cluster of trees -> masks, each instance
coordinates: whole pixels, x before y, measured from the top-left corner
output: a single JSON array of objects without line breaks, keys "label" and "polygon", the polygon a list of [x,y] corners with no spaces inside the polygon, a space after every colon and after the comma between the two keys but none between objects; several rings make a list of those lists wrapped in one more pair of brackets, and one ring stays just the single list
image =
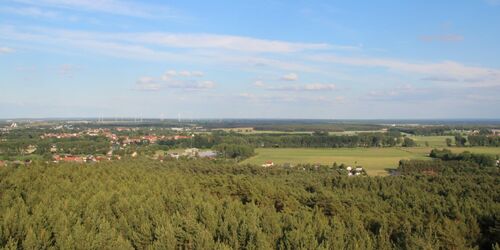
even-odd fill
[{"label": "cluster of trees", "polygon": [[317,130],[333,132],[354,131],[371,131],[383,129],[385,126],[381,125],[349,122],[335,122],[324,120],[325,121],[313,120],[230,120],[232,121],[227,120],[223,121],[199,121],[198,124],[209,129],[220,128],[232,128],[251,127],[259,131],[271,131],[294,132],[302,132],[317,131]]},{"label": "cluster of trees", "polygon": [[447,126],[421,126],[417,127],[402,127],[390,128],[390,130],[395,131],[397,131],[409,134],[423,136],[437,136],[450,135],[451,131],[450,133],[451,128]]},{"label": "cluster of trees", "polygon": [[469,135],[468,137],[468,141],[470,146],[482,146],[499,147],[500,145],[500,136],[492,136],[484,135],[478,134],[480,135]]},{"label": "cluster of trees", "polygon": [[224,144],[219,144],[215,146],[214,147],[214,151],[215,150],[222,156],[226,158],[240,159],[244,159],[254,155],[254,148],[250,146],[246,145],[232,144],[222,143]]},{"label": "cluster of trees", "polygon": [[496,166],[496,158],[492,155],[487,154],[483,154],[471,153],[467,151],[460,153],[456,154],[447,149],[434,149],[430,152],[429,156],[433,158],[439,159],[445,161],[460,161],[471,162],[476,164],[482,167],[492,167]]},{"label": "cluster of trees", "polygon": [[460,175],[473,174],[477,175],[481,174],[486,175],[498,175],[498,168],[483,168],[478,164],[474,162],[467,161],[463,161],[455,160],[445,161],[438,159],[433,161],[425,160],[401,160],[397,169],[396,173],[404,175],[408,175],[421,174],[434,176],[439,175],[447,175],[445,176]]},{"label": "cluster of trees", "polygon": [[99,136],[85,136],[81,138],[73,138],[57,139],[53,138],[49,139],[32,138],[28,139],[27,138],[9,139],[1,143],[0,144],[0,154],[6,159],[12,159],[26,154],[26,149],[30,146],[34,146],[36,150],[34,154],[39,155],[47,159],[52,159],[52,154],[51,150],[52,146],[56,146],[57,150],[56,153],[63,154],[85,155],[92,154],[106,154],[110,148],[110,143],[107,138]]},{"label": "cluster of trees", "polygon": [[467,138],[463,136],[460,134],[455,134],[454,139],[455,139],[455,143],[457,147],[464,147],[467,141]]},{"label": "cluster of trees", "polygon": [[183,161],[161,162],[139,159],[129,161],[100,163],[93,165],[74,165],[70,164],[48,165],[37,163],[27,167],[5,167],[0,169],[0,247],[7,249],[149,249],[394,249],[465,249],[470,248],[491,249],[500,243],[500,215],[498,173],[443,176],[408,175],[403,177],[363,178],[348,178],[326,168],[310,168],[266,169],[214,161]]},{"label": "cluster of trees", "polygon": [[312,134],[281,134],[277,135],[271,134],[258,134],[244,135],[233,133],[215,132],[211,134],[199,134],[193,137],[193,139],[172,141],[164,141],[158,142],[162,145],[166,145],[174,147],[180,147],[189,146],[201,148],[211,148],[219,144],[225,143],[230,144],[248,145],[254,147],[326,147],[330,148],[351,147],[386,147],[402,145],[410,147],[416,145],[412,139],[407,137],[403,138],[400,134],[380,133],[362,133],[354,135],[330,135],[326,132],[316,132]]},{"label": "cluster of trees", "polygon": [[400,145],[402,138],[383,133],[363,133],[355,135],[289,135],[283,136],[261,135],[250,135],[246,136],[246,140],[253,145],[263,147],[325,147],[330,148],[353,147],[387,147]]}]

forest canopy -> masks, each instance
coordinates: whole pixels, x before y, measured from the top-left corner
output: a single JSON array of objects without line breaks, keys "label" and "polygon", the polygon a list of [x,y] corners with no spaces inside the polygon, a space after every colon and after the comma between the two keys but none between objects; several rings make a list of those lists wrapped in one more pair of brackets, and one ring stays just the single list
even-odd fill
[{"label": "forest canopy", "polygon": [[26,167],[4,167],[0,169],[0,246],[9,249],[45,249],[49,248],[64,249],[72,248],[83,249],[262,249],[453,249],[475,248],[490,249],[500,241],[500,192],[498,171],[465,173],[433,176],[411,174],[395,177],[348,177],[340,174],[338,169],[332,166],[283,168],[266,169],[250,166],[242,166],[223,161],[197,160],[185,160],[160,162],[143,159],[118,162],[108,162],[88,165],[35,163]]}]

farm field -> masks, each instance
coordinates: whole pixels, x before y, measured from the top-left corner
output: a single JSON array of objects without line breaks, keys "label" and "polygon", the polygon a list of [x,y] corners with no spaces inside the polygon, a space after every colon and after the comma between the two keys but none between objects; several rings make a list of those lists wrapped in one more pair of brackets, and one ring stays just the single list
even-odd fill
[{"label": "farm field", "polygon": [[[335,162],[355,166],[363,166],[369,175],[376,176],[388,175],[387,169],[396,168],[401,159],[431,159],[427,156],[433,147],[425,147],[403,148],[395,147],[393,148],[349,148],[327,149],[299,148],[260,148],[256,149],[256,155],[242,162],[242,164],[255,164],[260,165],[269,160],[273,161],[276,164],[282,164],[287,163],[294,164],[305,163],[330,165]],[[477,153],[500,154],[500,148],[477,147],[471,148],[453,148],[452,146],[451,150],[457,153],[467,151]]]}]

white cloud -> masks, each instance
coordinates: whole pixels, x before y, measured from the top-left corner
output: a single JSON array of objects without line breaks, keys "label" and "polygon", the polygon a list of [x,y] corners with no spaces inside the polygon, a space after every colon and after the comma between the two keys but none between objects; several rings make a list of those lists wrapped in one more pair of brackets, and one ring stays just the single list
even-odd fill
[{"label": "white cloud", "polygon": [[11,48],[7,47],[0,47],[0,54],[5,54],[14,52],[15,50]]},{"label": "white cloud", "polygon": [[142,77],[137,80],[136,84],[139,90],[159,90],[167,88],[189,90],[203,90],[212,89],[216,86],[215,82],[208,80],[201,80],[195,79],[203,76],[203,72],[197,71],[189,71],[185,70],[181,71],[169,70],[158,79],[151,77]]},{"label": "white cloud", "polygon": [[59,66],[58,72],[59,72],[61,76],[70,77],[71,77],[74,75],[75,71],[79,69],[79,67],[75,65],[69,64],[63,64]]},{"label": "white cloud", "polygon": [[5,35],[11,38],[17,38],[21,39],[27,36],[56,40],[71,41],[80,43],[84,42],[128,45],[140,46],[149,45],[161,46],[171,48],[202,49],[212,49],[259,53],[263,52],[280,53],[287,53],[308,50],[317,50],[328,49],[330,45],[322,43],[298,43],[282,41],[259,39],[250,37],[214,34],[194,34],[150,32],[132,33],[115,33],[93,32],[68,30],[35,28],[21,29],[17,27],[3,27]]},{"label": "white cloud", "polygon": [[460,81],[464,81],[473,80],[479,84],[483,84],[486,82],[492,85],[500,85],[500,70],[483,67],[468,66],[452,61],[446,61],[438,63],[412,63],[399,60],[382,58],[375,58],[345,57],[333,55],[315,55],[308,58],[315,61],[345,65],[367,67],[377,67],[384,68],[395,71],[413,73],[427,76],[431,75],[435,78],[447,79],[457,79]]},{"label": "white cloud", "polygon": [[142,2],[122,1],[114,0],[91,0],[93,1],[85,0],[11,0],[15,2],[34,6],[38,6],[51,8],[68,9],[75,11],[84,11],[99,12],[116,15],[146,18],[175,18],[179,17],[179,13],[170,8],[161,5],[145,4]]},{"label": "white cloud", "polygon": [[256,81],[253,85],[260,88],[264,88],[265,90],[276,91],[332,91],[336,89],[336,85],[334,84],[313,83],[309,84],[299,84],[289,85],[273,86],[263,83],[265,82],[260,81]]},{"label": "white cloud", "polygon": [[298,74],[294,73],[288,73],[290,74],[283,75],[281,78],[282,80],[291,81],[297,81],[299,78]]},{"label": "white cloud", "polygon": [[0,7],[0,12],[11,14],[14,14],[24,16],[28,16],[32,17],[50,19],[58,17],[59,15],[58,13],[53,11],[41,9],[36,7],[9,7],[5,6],[7,7]]},{"label": "white cloud", "polygon": [[322,43],[297,43],[273,40],[260,39],[248,37],[227,35],[211,34],[186,34],[164,33],[142,33],[138,34],[116,34],[115,36],[121,36],[121,39],[126,40],[132,40],[144,43],[162,45],[167,47],[184,48],[207,48],[255,52],[264,52],[285,53],[306,50],[328,49],[330,45]]},{"label": "white cloud", "polygon": [[420,37],[420,40],[427,42],[459,42],[464,40],[464,38],[462,35],[454,34],[442,34],[438,35],[425,35]]},{"label": "white cloud", "polygon": [[336,96],[334,100],[339,103],[344,103],[346,99],[344,96]]},{"label": "white cloud", "polygon": [[326,103],[331,104],[336,103],[340,103],[344,102],[344,97],[340,96],[334,97],[332,98],[324,96],[309,96],[298,94],[294,95],[294,94],[261,94],[259,95],[251,93],[245,92],[235,95],[239,98],[242,98],[252,102],[259,103],[293,103],[291,102],[300,103]]},{"label": "white cloud", "polygon": [[157,83],[155,79],[151,77],[142,77],[138,79],[136,83],[137,90],[154,91],[160,90],[161,89],[161,85],[158,83]]},{"label": "white cloud", "polygon": [[266,85],[263,81],[259,80],[256,81],[252,84],[257,87],[265,87]]}]

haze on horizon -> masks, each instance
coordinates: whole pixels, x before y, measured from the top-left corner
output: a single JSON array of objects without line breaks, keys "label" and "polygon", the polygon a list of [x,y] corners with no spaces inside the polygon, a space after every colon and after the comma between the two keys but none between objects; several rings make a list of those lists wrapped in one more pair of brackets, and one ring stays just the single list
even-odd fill
[{"label": "haze on horizon", "polygon": [[310,118],[329,119],[466,118],[499,118],[500,96],[500,0],[432,1],[236,1],[184,1],[180,2],[99,0],[4,0],[0,6],[0,118],[85,117],[127,117],[176,118],[178,113],[187,118]]}]

